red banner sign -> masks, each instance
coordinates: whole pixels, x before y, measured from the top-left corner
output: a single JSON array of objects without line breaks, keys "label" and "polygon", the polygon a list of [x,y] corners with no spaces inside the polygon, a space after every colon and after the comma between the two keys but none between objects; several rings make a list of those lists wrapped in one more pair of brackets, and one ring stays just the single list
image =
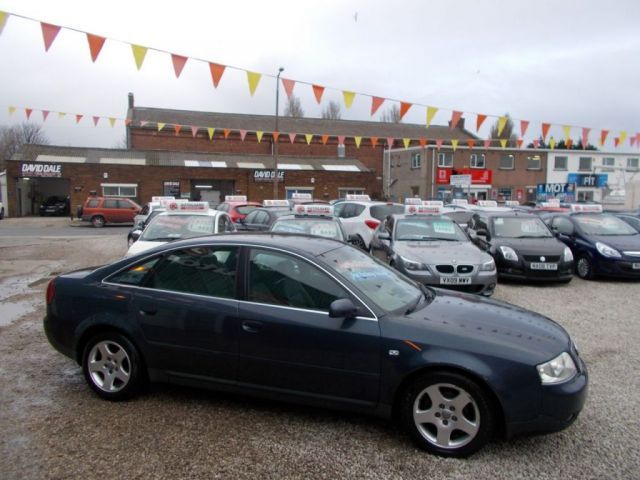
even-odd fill
[{"label": "red banner sign", "polygon": [[492,182],[492,170],[484,169],[448,169],[438,168],[436,182],[438,184],[450,184],[450,178],[452,174],[461,175],[471,175],[472,179],[472,184],[490,185]]}]

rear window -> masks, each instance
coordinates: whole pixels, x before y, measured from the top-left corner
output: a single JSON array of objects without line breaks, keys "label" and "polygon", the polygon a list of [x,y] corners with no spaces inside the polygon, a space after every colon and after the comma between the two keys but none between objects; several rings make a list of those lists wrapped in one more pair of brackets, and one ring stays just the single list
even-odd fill
[{"label": "rear window", "polygon": [[93,199],[89,201],[87,205],[87,208],[97,208],[99,204],[99,200],[97,199]]},{"label": "rear window", "polygon": [[242,215],[246,215],[250,212],[257,208],[257,206],[253,205],[241,205],[243,206],[239,206],[235,207],[235,209],[238,213]]},{"label": "rear window", "polygon": [[370,207],[371,216],[381,221],[385,219],[388,216],[394,214],[400,214],[404,213],[404,206],[400,205],[378,205]]}]

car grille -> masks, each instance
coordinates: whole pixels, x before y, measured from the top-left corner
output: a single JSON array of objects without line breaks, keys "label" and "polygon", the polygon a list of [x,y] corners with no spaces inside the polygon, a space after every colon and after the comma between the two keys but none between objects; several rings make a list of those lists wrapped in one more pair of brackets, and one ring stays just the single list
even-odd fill
[{"label": "car grille", "polygon": [[436,268],[438,272],[448,274],[454,273],[454,267],[451,265],[437,265]]},{"label": "car grille", "polygon": [[473,265],[459,265],[457,268],[457,272],[461,274],[468,274],[472,272],[473,270]]},{"label": "car grille", "polygon": [[636,256],[640,257],[640,251],[623,251],[624,254],[628,256]]},{"label": "car grille", "polygon": [[541,262],[541,257],[545,257],[545,262],[554,263],[556,263],[560,261],[560,256],[558,255],[553,256],[543,255],[523,255],[523,258],[528,262]]}]

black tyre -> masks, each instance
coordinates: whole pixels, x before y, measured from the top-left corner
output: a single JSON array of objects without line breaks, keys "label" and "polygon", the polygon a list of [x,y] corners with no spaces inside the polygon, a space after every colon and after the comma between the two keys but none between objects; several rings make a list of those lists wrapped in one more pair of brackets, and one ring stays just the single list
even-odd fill
[{"label": "black tyre", "polygon": [[99,215],[92,217],[91,222],[93,226],[93,227],[98,228],[104,227],[105,223],[105,221],[104,217],[103,217]]},{"label": "black tyre", "polygon": [[593,279],[593,267],[592,262],[589,256],[582,254],[584,255],[580,255],[576,261],[575,266],[576,274],[581,278],[587,280]]},{"label": "black tyre", "polygon": [[353,241],[352,245],[355,247],[359,248],[362,250],[367,251],[367,248],[363,239],[359,236],[357,236],[357,239]]},{"label": "black tyre", "polygon": [[482,448],[492,437],[495,426],[495,418],[490,400],[478,384],[462,375],[454,373],[436,373],[425,374],[416,380],[404,391],[400,400],[400,418],[403,428],[420,448],[441,456],[456,457],[467,457]]},{"label": "black tyre", "polygon": [[0,219],[1,221],[4,217],[4,208],[0,209]]},{"label": "black tyre", "polygon": [[140,355],[134,345],[124,336],[115,332],[99,334],[91,338],[85,345],[82,358],[82,367],[85,379],[91,388],[102,398],[114,401],[125,400],[137,393],[144,382],[144,374]]}]

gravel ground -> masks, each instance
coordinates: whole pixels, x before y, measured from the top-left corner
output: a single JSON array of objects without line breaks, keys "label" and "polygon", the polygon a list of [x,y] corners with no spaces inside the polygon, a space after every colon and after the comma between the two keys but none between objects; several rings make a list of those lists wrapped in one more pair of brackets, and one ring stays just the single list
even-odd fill
[{"label": "gravel ground", "polygon": [[44,478],[288,478],[428,478],[432,479],[547,478],[637,478],[640,470],[640,381],[637,373],[640,369],[640,283],[607,281],[587,282],[576,279],[569,285],[542,286],[500,285],[495,297],[553,317],[572,333],[590,370],[590,395],[584,411],[572,428],[556,434],[495,442],[468,460],[443,459],[420,452],[387,421],[352,414],[307,408],[163,385],[155,386],[148,393],[124,404],[101,401],[86,386],[78,365],[51,349],[40,326],[44,311],[44,291],[49,273],[107,262],[124,254],[124,243],[108,239],[59,239],[37,245],[15,238],[0,237],[0,316],[10,303],[23,308],[15,318],[0,325],[0,479]]}]

